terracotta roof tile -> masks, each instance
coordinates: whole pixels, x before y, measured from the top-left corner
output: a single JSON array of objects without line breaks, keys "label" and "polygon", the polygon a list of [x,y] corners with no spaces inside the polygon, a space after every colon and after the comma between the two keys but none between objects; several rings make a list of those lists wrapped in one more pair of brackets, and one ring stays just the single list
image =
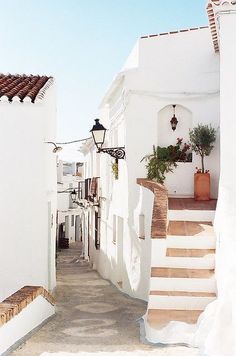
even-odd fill
[{"label": "terracotta roof tile", "polygon": [[54,305],[55,301],[51,294],[46,290],[42,287],[38,286],[25,286],[16,292],[0,303],[0,328],[4,324],[9,321],[22,311],[28,305],[36,298],[40,296],[44,297],[50,304]]},{"label": "terracotta roof tile", "polygon": [[34,75],[13,75],[9,74],[5,75],[0,73],[0,101],[3,96],[11,102],[15,98],[23,102],[25,98],[29,98],[32,103],[34,103],[37,97],[42,99],[47,88],[51,85],[53,81],[53,77]]},{"label": "terracotta roof tile", "polygon": [[219,0],[211,0],[211,2],[218,6],[227,4],[228,5],[236,5],[236,1],[235,0],[233,1]]},{"label": "terracotta roof tile", "polygon": [[203,26],[199,27],[192,28],[186,29],[184,29],[173,31],[156,34],[153,34],[141,36],[141,39],[149,38],[154,37],[169,35],[174,35],[180,33],[192,31],[204,29],[209,27],[207,26]]},{"label": "terracotta roof tile", "polygon": [[214,46],[215,52],[219,52],[219,40],[218,35],[217,26],[214,8],[217,6],[230,5],[236,5],[236,1],[214,0],[208,0],[207,11],[208,15],[209,25],[212,35],[213,44]]}]

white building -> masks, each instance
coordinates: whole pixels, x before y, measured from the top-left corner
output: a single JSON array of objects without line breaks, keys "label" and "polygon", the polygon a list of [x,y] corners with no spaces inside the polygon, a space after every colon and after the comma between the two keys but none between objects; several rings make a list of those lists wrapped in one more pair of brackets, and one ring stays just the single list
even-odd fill
[{"label": "white building", "polygon": [[[200,123],[212,123],[214,127],[219,127],[219,56],[214,53],[209,28],[197,28],[191,30],[154,36],[145,36],[139,40],[120,74],[116,78],[102,101],[101,110],[102,123],[110,130],[104,147],[125,146],[126,156],[125,160],[119,160],[119,179],[115,179],[112,173],[112,163],[114,159],[104,154],[97,154],[93,144],[89,142],[83,146],[83,150],[86,155],[85,174],[87,178],[100,177],[103,201],[101,205],[102,209],[101,246],[102,254],[98,253],[93,258],[97,268],[105,277],[111,279],[116,285],[121,279],[114,272],[118,266],[117,258],[118,238],[124,239],[123,253],[124,269],[120,272],[122,276],[123,290],[134,296],[147,300],[149,288],[149,268],[150,258],[146,255],[148,251],[148,240],[139,240],[138,217],[141,213],[140,208],[140,188],[136,183],[137,178],[146,177],[145,162],[140,162],[145,155],[152,152],[152,145],[166,146],[170,144],[175,144],[178,137],[184,138],[187,143],[189,129]],[[193,175],[195,168],[199,163],[199,158],[194,155],[192,162],[178,164],[178,168],[174,172],[169,174],[165,182],[170,196],[183,197],[193,197]],[[211,173],[212,181],[212,198],[216,198],[218,194],[219,166],[219,141],[212,154],[207,160],[206,164]],[[146,230],[144,234],[147,238],[150,234],[150,221],[152,213],[152,207],[150,203],[149,208],[145,207]],[[170,121],[173,114],[172,104],[176,104],[176,115],[179,121],[176,131],[172,131]],[[123,231],[123,237],[115,236],[114,229],[116,225],[116,230]],[[104,247],[107,256],[113,256],[104,263],[103,259]],[[107,240],[103,246],[104,235]]]},{"label": "white building", "polygon": [[[56,133],[56,114],[55,87],[52,77],[0,74],[0,109],[1,125],[0,136],[2,172],[0,178],[1,201],[0,206],[1,245],[0,278],[1,285],[0,292],[1,307],[2,313],[8,308],[3,301],[16,291],[19,298],[22,298],[21,288],[25,286],[41,286],[47,290],[52,291],[56,285],[55,270],[56,207],[56,159],[52,145],[45,142],[55,141]],[[32,303],[31,316],[27,315],[26,309],[19,317],[12,319],[0,327],[0,354],[25,334],[38,325],[45,319],[54,313],[54,308],[41,296],[43,289],[39,289],[31,296],[34,287],[28,287],[28,295],[32,301],[37,294],[38,296]],[[4,317],[1,313],[2,321]]]},{"label": "white building", "polygon": [[[84,240],[88,242],[89,257],[94,266],[104,278],[109,279],[125,293],[148,301],[148,312],[144,319],[147,339],[153,342],[201,344],[207,355],[222,356],[236,354],[232,335],[236,333],[235,320],[230,318],[234,305],[235,285],[234,281],[235,269],[235,209],[234,186],[236,170],[229,158],[233,154],[232,147],[235,132],[233,119],[235,90],[234,91],[236,50],[233,41],[236,31],[235,1],[210,1],[207,8],[210,26],[140,37],[122,70],[113,81],[100,106],[102,124],[109,129],[104,147],[125,146],[126,160],[119,160],[119,176],[116,180],[112,173],[113,158],[103,153],[98,154],[91,140],[81,147],[86,159],[85,178],[100,177],[100,207],[90,205],[86,212],[85,227],[90,220],[90,227],[84,229]],[[216,128],[220,126],[214,150],[205,163],[211,174],[211,198],[218,199],[218,185],[220,189],[214,232],[211,226],[215,213],[215,207],[173,209],[170,205],[166,221],[167,199],[165,191],[144,181],[136,179],[146,176],[145,164],[140,162],[145,155],[152,152],[152,145],[166,146],[175,143],[178,136],[188,142],[188,131],[199,123],[210,124]],[[174,173],[168,174],[165,184],[170,198],[193,198],[193,175],[200,158],[193,154],[193,162],[179,163]],[[173,234],[170,230],[175,225],[193,226],[197,232],[181,232]],[[171,131],[170,120],[173,114],[173,105],[176,105],[176,115],[179,120],[176,131]],[[198,317],[209,303],[199,329],[195,326]],[[99,229],[99,249],[95,247],[95,224]],[[214,251],[217,246],[216,282],[214,276]],[[206,340],[209,326],[216,317],[213,331]],[[231,341],[221,337],[226,328]],[[216,313],[220,308],[227,309],[228,315]],[[161,235],[169,223],[168,236]],[[180,255],[184,251],[198,253],[194,255]],[[167,225],[158,230],[158,223]],[[231,287],[233,292],[224,301]],[[221,134],[221,154],[219,139]],[[194,338],[198,329],[198,337]],[[95,212],[99,218],[98,224]],[[179,235],[177,240],[173,235]]]},{"label": "white building", "polygon": [[80,183],[83,179],[83,164],[78,162],[65,162],[59,159],[57,166],[57,203],[58,215],[57,219],[58,225],[57,237],[58,239],[58,246],[60,247],[59,239],[63,238],[68,240],[68,243],[77,241],[81,239],[81,208],[75,202],[74,204],[71,196],[71,192],[75,189],[77,196],[76,201],[78,197],[78,191],[81,186],[81,189],[84,184]]}]

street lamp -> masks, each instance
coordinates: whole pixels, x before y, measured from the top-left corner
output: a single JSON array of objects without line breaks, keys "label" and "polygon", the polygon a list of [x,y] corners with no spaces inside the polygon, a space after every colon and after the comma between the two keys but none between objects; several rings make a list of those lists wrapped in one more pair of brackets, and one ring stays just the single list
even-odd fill
[{"label": "street lamp", "polygon": [[103,144],[104,144],[106,132],[107,130],[99,121],[99,119],[95,119],[95,124],[90,131],[92,134],[93,139],[96,146],[98,150],[98,153],[102,153],[100,152],[106,153],[115,158],[116,159],[124,159],[125,157],[125,147],[118,147],[106,148],[102,148]]},{"label": "street lamp", "polygon": [[51,142],[46,142],[44,143],[51,144],[54,146],[53,151],[53,153],[56,153],[62,150],[62,147],[58,146],[56,143],[49,141]]},{"label": "street lamp", "polygon": [[73,204],[76,200],[76,198],[77,194],[75,188],[71,193],[71,197]]},{"label": "street lamp", "polygon": [[102,148],[103,143],[104,144],[106,132],[107,130],[99,121],[99,119],[95,119],[95,124],[90,131],[92,134],[93,139],[95,144],[98,149]]}]

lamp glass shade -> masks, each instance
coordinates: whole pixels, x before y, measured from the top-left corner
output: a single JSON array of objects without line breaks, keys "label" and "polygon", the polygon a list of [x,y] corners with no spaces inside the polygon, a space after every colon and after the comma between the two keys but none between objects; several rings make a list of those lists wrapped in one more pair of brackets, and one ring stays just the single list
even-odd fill
[{"label": "lamp glass shade", "polygon": [[178,121],[175,115],[175,113],[170,122],[171,124],[172,130],[175,131],[178,123]]},{"label": "lamp glass shade", "polygon": [[105,140],[106,129],[101,123],[100,125],[99,119],[95,119],[95,125],[93,125],[93,127],[90,131],[92,134],[95,145],[99,148],[101,148]]},{"label": "lamp glass shade", "polygon": [[75,190],[75,189],[71,192],[71,197],[73,202],[74,201],[76,200],[76,196],[77,194]]}]

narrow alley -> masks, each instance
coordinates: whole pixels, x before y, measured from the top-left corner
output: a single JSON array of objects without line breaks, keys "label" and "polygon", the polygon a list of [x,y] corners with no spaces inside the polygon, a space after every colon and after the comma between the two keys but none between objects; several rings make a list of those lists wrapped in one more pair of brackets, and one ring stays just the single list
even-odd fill
[{"label": "narrow alley", "polygon": [[88,355],[88,353],[106,355],[115,352],[115,355],[125,355],[129,354],[136,355],[169,355],[174,356],[197,355],[197,350],[183,347],[155,347],[145,344],[140,341],[140,331],[138,319],[145,313],[146,305],[143,301],[131,298],[121,293],[112,285],[107,281],[101,278],[96,271],[92,270],[87,262],[80,258],[81,252],[81,245],[74,243],[69,249],[63,250],[59,253],[57,271],[57,287],[55,295],[57,303],[57,314],[50,321],[37,331],[16,350],[11,353],[14,355],[28,355],[32,356],[37,355],[70,355],[75,352],[81,355]]}]

